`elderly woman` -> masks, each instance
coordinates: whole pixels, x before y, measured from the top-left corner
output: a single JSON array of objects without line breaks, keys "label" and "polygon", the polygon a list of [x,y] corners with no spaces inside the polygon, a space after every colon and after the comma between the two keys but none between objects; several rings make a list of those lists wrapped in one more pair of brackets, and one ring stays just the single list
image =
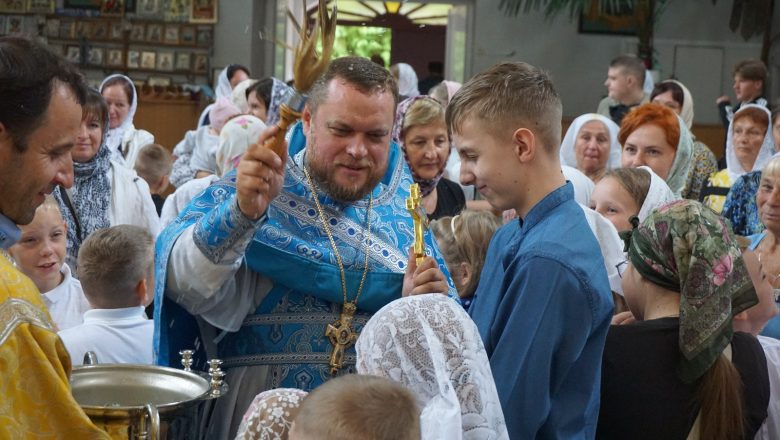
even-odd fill
[{"label": "elderly woman", "polygon": [[452,299],[440,294],[427,294],[402,298],[385,305],[366,323],[355,346],[357,354],[356,368],[359,374],[370,374],[389,378],[406,386],[414,393],[422,412],[421,417],[422,439],[431,440],[493,440],[508,439],[504,418],[486,352],[476,326],[463,309]]},{"label": "elderly woman", "polygon": [[[675,80],[667,80],[656,85],[651,94],[651,102],[667,106],[680,116],[689,130],[691,129],[694,117],[694,105],[692,96],[688,89],[681,83]],[[698,200],[701,189],[710,175],[717,171],[717,160],[710,148],[700,141],[696,140],[695,136],[691,133],[693,141],[693,155],[692,164],[685,189],[682,194],[683,198]]]},{"label": "elderly woman", "polygon": [[644,165],[648,166],[665,181],[676,197],[680,197],[685,188],[690,170],[692,158],[693,141],[690,132],[681,118],[668,108],[659,104],[648,103],[632,109],[623,119],[618,138],[622,146],[621,166],[634,168]]},{"label": "elderly woman", "polygon": [[392,138],[400,145],[415,182],[419,184],[423,199],[422,203],[430,219],[456,215],[465,208],[465,196],[459,185],[443,177],[448,158],[451,150],[449,137],[444,117],[444,108],[433,98],[423,95],[405,100],[398,105]]},{"label": "elderly woman", "polygon": [[[762,232],[748,237],[751,242],[750,249],[755,250],[758,255],[770,283],[775,289],[780,288],[780,246],[778,246],[780,237],[780,158],[773,158],[760,174],[760,184],[755,198],[759,217],[766,229]],[[762,334],[780,339],[780,318],[777,317],[769,321]]]},{"label": "elderly woman", "polygon": [[741,107],[735,114],[728,128],[726,148],[726,168],[711,175],[701,193],[704,204],[719,213],[723,210],[727,194],[734,183],[741,177],[747,173],[760,170],[771,158],[775,151],[775,147],[770,128],[771,115],[768,109],[762,106],[753,104],[748,104]]},{"label": "elderly woman", "polygon": [[766,359],[760,344],[752,335],[732,331],[732,319],[734,315],[757,303],[756,293],[736,240],[724,220],[696,201],[680,200],[666,205],[655,211],[632,232],[628,252],[629,259],[622,282],[625,299],[637,322],[612,326],[608,334],[603,356],[601,402],[596,438],[602,439],[668,439],[672,438],[731,439],[752,439],[767,416],[769,389]]},{"label": "elderly woman", "polygon": [[[734,232],[739,235],[750,236],[760,232],[765,228],[759,216],[756,201],[756,194],[761,183],[762,171],[749,172],[739,177],[729,190],[724,203],[722,215],[730,221]],[[776,148],[780,139],[780,107],[773,112],[772,128],[771,129]],[[768,169],[773,159],[763,169]],[[780,165],[771,167],[777,171]]]},{"label": "elderly woman", "polygon": [[106,143],[109,121],[109,110],[101,94],[94,90],[89,90],[83,109],[82,130],[71,153],[74,164],[74,183],[71,189],[57,188],[54,193],[67,226],[67,254],[66,261],[71,268],[76,269],[76,260],[81,243],[94,231],[118,224],[129,224],[145,228],[155,237],[159,231],[159,219],[147,183],[136,175],[135,171],[128,169],[111,158],[112,154]]},{"label": "elderly woman", "polygon": [[138,153],[143,146],[154,143],[154,136],[149,132],[135,128],[133,121],[138,105],[138,97],[136,89],[131,79],[124,75],[114,74],[105,78],[100,87],[100,91],[108,107],[109,123],[109,128],[106,134],[106,144],[114,160],[131,169],[134,167]]},{"label": "elderly woman", "polygon": [[560,150],[561,165],[574,167],[581,171],[596,184],[607,171],[621,166],[621,149],[618,139],[619,128],[610,118],[594,113],[578,116],[570,125],[563,139]]}]

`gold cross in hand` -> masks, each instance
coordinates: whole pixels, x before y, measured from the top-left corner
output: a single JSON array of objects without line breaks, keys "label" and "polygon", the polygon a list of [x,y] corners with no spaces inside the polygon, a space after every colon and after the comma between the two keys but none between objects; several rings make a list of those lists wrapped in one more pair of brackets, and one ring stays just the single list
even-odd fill
[{"label": "gold cross in hand", "polygon": [[356,311],[356,306],[351,303],[345,303],[338,320],[333,324],[328,324],[325,334],[329,339],[333,347],[329,363],[331,375],[335,376],[342,367],[345,350],[355,344],[359,334],[352,329],[352,320]]},{"label": "gold cross in hand", "polygon": [[422,264],[425,256],[423,231],[428,225],[428,217],[422,205],[422,199],[418,183],[415,183],[410,186],[410,194],[406,201],[406,207],[412,216],[414,225],[414,252],[417,265]]}]

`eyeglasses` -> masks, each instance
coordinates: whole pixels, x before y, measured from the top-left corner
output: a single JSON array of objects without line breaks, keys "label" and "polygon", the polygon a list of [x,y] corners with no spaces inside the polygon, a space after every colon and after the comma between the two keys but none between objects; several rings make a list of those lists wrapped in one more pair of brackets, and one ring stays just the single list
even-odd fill
[{"label": "eyeglasses", "polygon": [[629,262],[628,260],[624,260],[619,263],[615,265],[615,267],[617,271],[620,278],[622,279],[624,273],[626,269]]}]

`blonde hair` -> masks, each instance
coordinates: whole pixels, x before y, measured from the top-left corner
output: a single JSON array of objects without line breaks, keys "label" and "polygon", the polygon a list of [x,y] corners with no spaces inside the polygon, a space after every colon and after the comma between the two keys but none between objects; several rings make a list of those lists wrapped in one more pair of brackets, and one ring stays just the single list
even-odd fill
[{"label": "blonde hair", "polygon": [[439,120],[444,123],[444,117],[445,113],[444,108],[438,101],[430,97],[417,99],[408,109],[403,119],[402,133],[407,133],[408,129],[415,126],[427,125],[432,122]]},{"label": "blonde hair", "polygon": [[78,274],[85,295],[93,308],[116,308],[131,307],[140,305],[135,294],[135,288],[141,280],[150,278],[153,268],[153,240],[151,235],[146,229],[131,225],[119,225],[94,231],[82,244],[78,254]]},{"label": "blonde hair", "polygon": [[776,176],[780,177],[780,157],[774,157],[761,169],[762,176],[773,175],[771,176]]},{"label": "blonde hair", "polygon": [[166,148],[158,144],[149,144],[142,147],[139,152],[134,167],[136,173],[147,182],[150,187],[158,184],[163,177],[171,173],[173,163],[171,154]]},{"label": "blonde hair", "polygon": [[501,225],[501,221],[489,211],[464,210],[459,215],[452,217],[447,216],[433,221],[430,226],[436,240],[452,273],[460,263],[466,263],[470,265],[473,273],[460,295],[461,297],[468,298],[474,294],[478,285],[480,276],[489,244],[495,232]]},{"label": "blonde hair", "polygon": [[332,379],[315,389],[305,398],[295,419],[295,432],[305,438],[324,440],[358,439],[365,440],[420,440],[419,410],[414,395],[402,385],[385,378],[376,376],[352,374]]}]

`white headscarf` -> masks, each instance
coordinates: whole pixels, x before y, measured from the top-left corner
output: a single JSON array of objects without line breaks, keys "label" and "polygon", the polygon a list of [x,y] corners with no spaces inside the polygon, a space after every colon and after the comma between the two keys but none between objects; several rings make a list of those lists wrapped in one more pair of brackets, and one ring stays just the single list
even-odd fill
[{"label": "white headscarf", "polygon": [[576,168],[577,166],[575,147],[577,137],[583,125],[591,121],[596,120],[603,123],[609,132],[610,142],[609,156],[606,165],[607,170],[618,168],[621,166],[621,147],[618,140],[619,126],[612,120],[602,115],[594,113],[588,113],[580,116],[573,120],[566,133],[561,144],[560,151],[560,156],[561,164]]},{"label": "white headscarf", "polygon": [[255,84],[257,80],[249,78],[241,82],[232,90],[230,98],[234,105],[239,108],[243,115],[249,112],[249,107],[246,96],[246,92],[248,88]]},{"label": "white headscarf", "polygon": [[266,126],[260,119],[250,115],[241,115],[230,120],[225,124],[220,133],[219,145],[216,152],[216,175],[221,177],[234,169],[249,146],[257,142],[259,136]]},{"label": "white headscarf", "polygon": [[693,138],[691,133],[680,116],[676,114],[680,131],[680,136],[676,150],[674,161],[666,179],[667,184],[675,196],[680,198],[681,194],[687,183],[690,170],[693,164]]},{"label": "white headscarf", "polygon": [[222,70],[217,79],[214,85],[215,99],[222,97],[229,99],[231,98],[232,91],[233,89],[230,83],[228,76],[229,65]]},{"label": "white headscarf", "polygon": [[610,284],[611,290],[623,296],[622,283],[622,279],[618,271],[618,265],[626,260],[623,252],[624,244],[618,233],[613,223],[597,212],[581,204],[580,205],[590,228],[599,244]]},{"label": "white headscarf", "polygon": [[114,129],[109,128],[106,137],[106,144],[113,154],[118,151],[122,142],[125,132],[135,130],[133,123],[134,116],[137,110],[138,98],[137,91],[134,84],[130,78],[124,75],[118,74],[112,74],[104,79],[101,84],[100,89],[101,95],[105,85],[109,80],[116,78],[120,78],[127,82],[132,90],[132,94],[129,111],[124,120]]},{"label": "white headscarf", "polygon": [[418,87],[418,78],[413,68],[408,63],[398,63],[396,64],[398,71],[398,85],[399,95],[408,98],[414,97],[420,94]]},{"label": "white headscarf", "polygon": [[647,69],[645,71],[645,76],[643,84],[643,91],[647,96],[651,95],[655,85],[653,76],[651,70]]},{"label": "white headscarf", "polygon": [[574,167],[562,165],[562,171],[566,180],[571,181],[574,188],[574,197],[576,202],[586,206],[590,206],[591,195],[595,186],[594,182],[583,173]]},{"label": "white headscarf", "polygon": [[672,191],[664,180],[658,176],[649,166],[640,166],[639,169],[642,169],[650,173],[651,180],[648,192],[637,216],[642,223],[652,211],[672,201],[680,199],[680,197],[674,195]]},{"label": "white headscarf", "polygon": [[688,88],[680,82],[676,80],[666,80],[661,83],[673,83],[680,87],[683,93],[683,101],[680,116],[683,120],[687,128],[691,129],[694,118],[694,104],[692,96]]},{"label": "white headscarf", "polygon": [[[744,174],[751,171],[760,171],[771,159],[775,151],[774,140],[771,133],[772,127],[772,120],[770,111],[765,106],[754,104],[745,104],[740,107],[735,114],[730,123],[728,129],[726,147],[726,161],[730,182],[734,183],[740,177]],[[756,108],[766,113],[769,123],[767,127],[763,142],[761,146],[758,154],[751,170],[744,170],[736,155],[733,142],[733,122],[737,115],[748,108]]]},{"label": "white headscarf", "polygon": [[287,388],[277,388],[260,393],[256,396],[245,413],[238,429],[235,440],[279,440],[287,438],[293,422],[307,393],[299,389]]},{"label": "white headscarf", "polygon": [[377,312],[366,324],[356,344],[358,373],[382,376],[403,384],[414,393],[421,408],[421,438],[425,440],[481,440],[508,439],[504,418],[486,353],[476,326],[460,305],[442,294],[427,294],[402,298],[389,303]]}]

